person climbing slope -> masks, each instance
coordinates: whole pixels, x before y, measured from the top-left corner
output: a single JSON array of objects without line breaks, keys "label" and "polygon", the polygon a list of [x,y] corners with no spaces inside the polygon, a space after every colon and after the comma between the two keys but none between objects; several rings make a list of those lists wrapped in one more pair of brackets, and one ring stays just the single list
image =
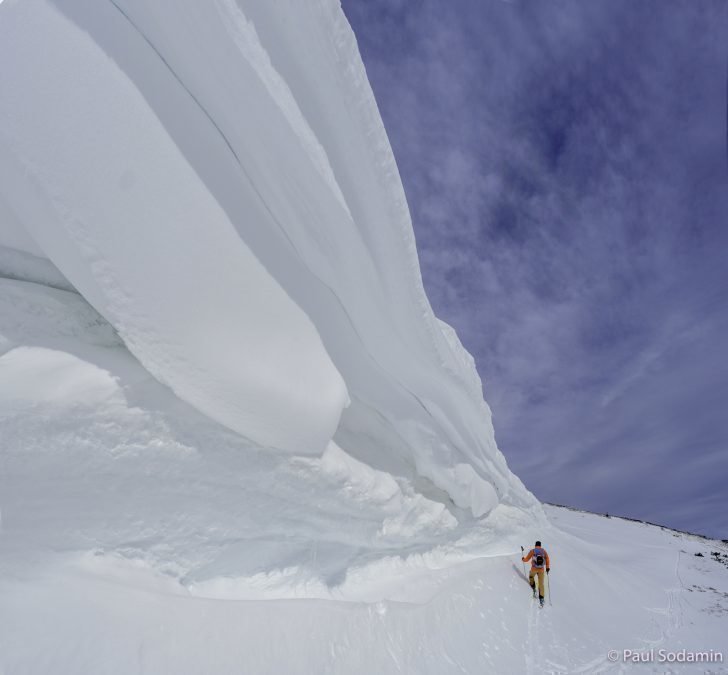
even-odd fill
[{"label": "person climbing slope", "polygon": [[541,541],[536,541],[535,546],[525,557],[521,557],[523,562],[531,561],[531,569],[529,575],[529,580],[534,596],[536,595],[536,588],[535,577],[538,576],[538,588],[540,605],[544,606],[544,569],[547,574],[550,572],[550,561],[548,553],[541,545]]}]

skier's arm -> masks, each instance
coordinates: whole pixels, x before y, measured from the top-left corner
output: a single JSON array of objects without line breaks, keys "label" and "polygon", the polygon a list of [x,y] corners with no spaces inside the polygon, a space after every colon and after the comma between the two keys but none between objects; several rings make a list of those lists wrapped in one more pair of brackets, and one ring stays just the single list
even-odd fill
[{"label": "skier's arm", "polygon": [[526,557],[523,557],[522,560],[523,562],[527,562],[532,558],[533,554],[533,550],[530,550]]},{"label": "skier's arm", "polygon": [[550,570],[550,561],[548,553],[545,551],[544,550],[545,556],[545,562],[547,574]]}]

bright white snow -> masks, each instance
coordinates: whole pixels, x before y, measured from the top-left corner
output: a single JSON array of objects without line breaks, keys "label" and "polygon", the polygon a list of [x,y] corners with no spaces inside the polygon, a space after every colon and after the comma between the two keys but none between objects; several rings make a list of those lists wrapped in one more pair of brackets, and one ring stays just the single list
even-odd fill
[{"label": "bright white snow", "polygon": [[5,176],[4,189],[15,193],[15,183],[31,179],[52,201],[52,213],[42,220],[27,201],[16,205],[37,242],[81,292],[113,323],[128,346],[155,376],[203,412],[261,444],[301,451],[319,452],[334,433],[347,398],[345,386],[325,351],[314,326],[251,252],[135,88],[99,48],[57,12],[39,3],[6,10],[1,26],[3,47],[14,56],[2,82],[5,116],[3,130],[6,142],[26,171]]},{"label": "bright white snow", "polygon": [[[726,567],[709,554],[726,546],[654,527],[550,508],[545,511],[509,471],[497,446],[474,364],[451,328],[434,318],[422,288],[411,225],[397,170],[351,31],[336,0],[256,0],[166,1],[7,0],[0,13],[0,674],[130,673],[587,673],[625,670],[607,658],[609,649],[725,650]],[[553,557],[553,604],[539,610],[524,581],[519,548],[541,538]],[[640,672],[665,670],[642,663]]]},{"label": "bright white snow", "polygon": [[256,443],[319,456],[332,438],[345,452],[379,469],[417,475],[446,491],[457,504],[482,516],[500,503],[532,508],[535,500],[509,471],[494,441],[490,413],[482,398],[479,378],[452,331],[435,319],[423,291],[408,211],[392,154],[350,28],[335,0],[317,3],[236,1],[156,3],[127,0],[100,3],[36,1],[5,4],[0,29],[0,191],[4,208],[78,291],[110,322],[143,366],[187,403]]},{"label": "bright white snow", "polygon": [[[728,556],[728,547],[655,527],[550,508],[550,526],[538,514],[502,504],[478,522],[429,485],[371,468],[331,443],[321,459],[260,448],[198,413],[157,382],[130,355],[109,325],[76,294],[27,282],[0,279],[0,426],[2,433],[0,564],[0,671],[17,675],[41,673],[295,673],[606,672],[620,669],[607,660],[608,649],[723,649],[728,605],[728,569],[711,558],[711,550]],[[539,611],[522,576],[519,544],[529,545],[539,536],[552,555],[553,604]],[[641,664],[642,672],[664,672]]]}]

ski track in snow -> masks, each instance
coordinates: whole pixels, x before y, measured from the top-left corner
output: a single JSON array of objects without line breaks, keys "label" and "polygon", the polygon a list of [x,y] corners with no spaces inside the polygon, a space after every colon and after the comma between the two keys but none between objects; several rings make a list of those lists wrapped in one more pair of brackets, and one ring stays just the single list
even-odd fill
[{"label": "ski track in snow", "polygon": [[529,675],[533,675],[540,669],[541,659],[540,639],[537,633],[535,606],[535,602],[532,597],[530,607],[527,613],[527,626],[528,624],[527,641],[528,652],[527,661],[527,671]]}]

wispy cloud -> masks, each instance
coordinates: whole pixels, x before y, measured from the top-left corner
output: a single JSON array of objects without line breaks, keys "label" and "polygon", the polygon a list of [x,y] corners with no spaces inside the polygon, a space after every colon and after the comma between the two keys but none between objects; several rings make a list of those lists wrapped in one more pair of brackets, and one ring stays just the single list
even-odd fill
[{"label": "wispy cloud", "polygon": [[354,27],[401,171],[413,215],[425,284],[436,312],[455,327],[477,361],[494,414],[497,437],[513,469],[542,498],[665,521],[674,525],[728,536],[728,518],[714,503],[725,491],[714,476],[728,474],[728,395],[726,321],[728,309],[728,178],[726,174],[726,83],[728,7],[722,0],[691,3],[651,0],[563,0],[504,3],[494,0],[343,1]]}]

